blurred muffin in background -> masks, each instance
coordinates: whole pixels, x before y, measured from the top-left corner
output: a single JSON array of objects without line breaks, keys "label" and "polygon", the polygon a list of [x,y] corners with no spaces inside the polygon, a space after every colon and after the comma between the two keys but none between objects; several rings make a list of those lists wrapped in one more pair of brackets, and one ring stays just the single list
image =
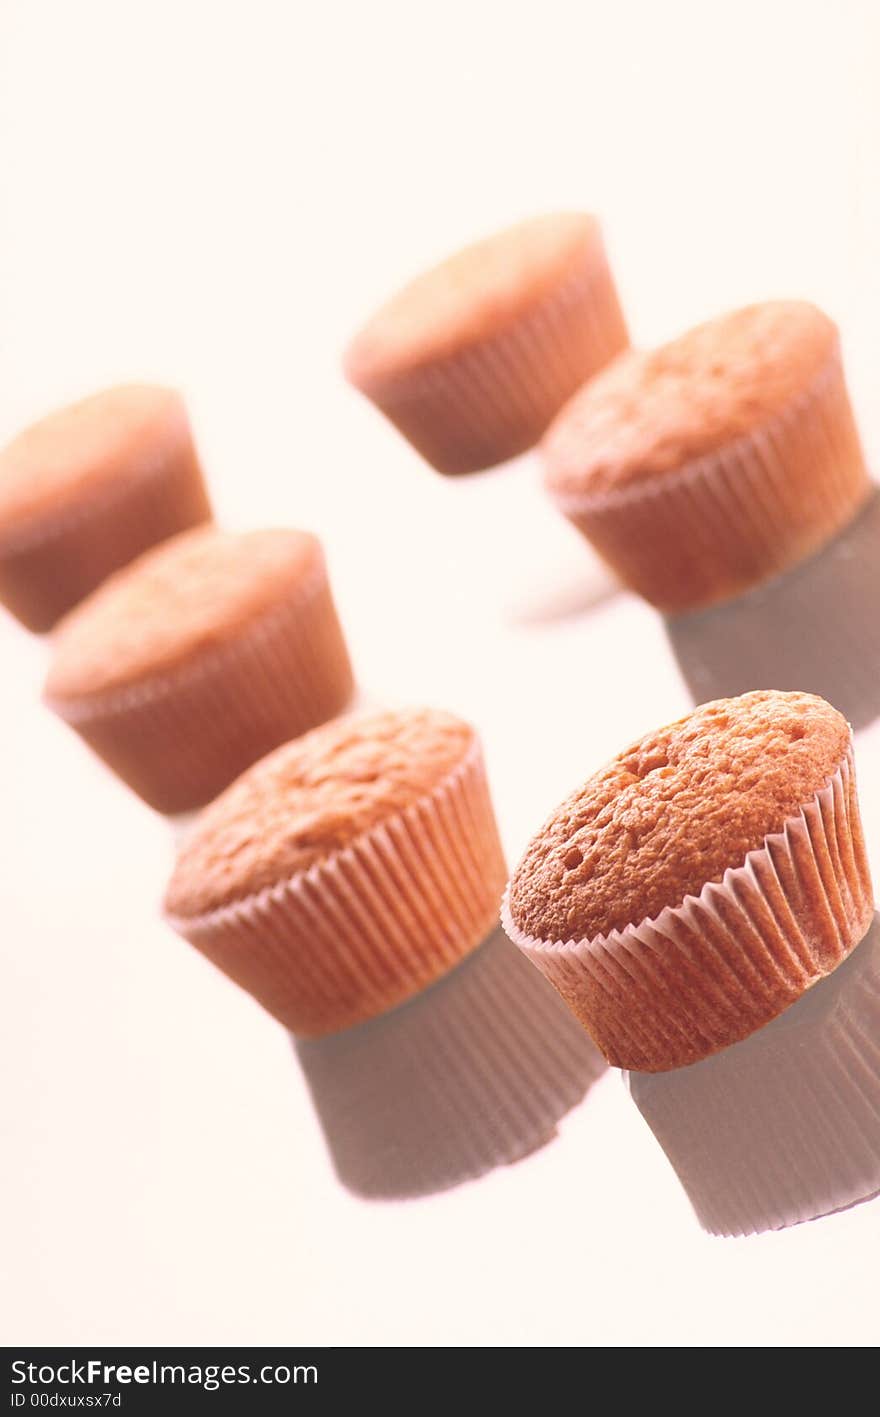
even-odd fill
[{"label": "blurred muffin in background", "polygon": [[45,689],[46,701],[126,783],[158,810],[177,813],[205,804],[264,753],[346,709],[353,692],[352,670],[330,590],[323,552],[317,539],[307,532],[279,529],[233,534],[210,527],[189,531],[148,552],[106,582],[64,620],[58,630]]},{"label": "blurred muffin in background", "polygon": [[104,391],[53,413],[24,430],[0,453],[0,600],[29,629],[43,632],[114,572],[151,546],[211,518],[211,511],[183,400],[174,390],[144,385],[126,385]]},{"label": "blurred muffin in background", "polygon": [[596,218],[585,214],[567,213],[533,218],[472,245],[412,281],[375,314],[353,339],[343,359],[348,380],[369,398],[439,472],[454,474],[477,471],[510,459],[533,446],[562,405],[578,387],[628,344],[627,331]]},{"label": "blurred muffin in background", "polygon": [[479,741],[473,728],[452,715],[428,708],[347,716],[281,748],[251,768],[203,813],[179,854],[164,905],[173,926],[296,1035],[315,1038],[366,1021],[403,1002],[449,971],[487,937],[494,924],[506,872]]},{"label": "blurred muffin in background", "polygon": [[784,571],[822,546],[851,519],[868,497],[870,484],[844,378],[838,332],[832,321],[808,302],[782,301],[751,306],[718,318],[651,352],[625,352],[570,402],[549,430],[544,445],[546,486],[553,500],[624,581],[658,608],[671,614],[726,600]]}]

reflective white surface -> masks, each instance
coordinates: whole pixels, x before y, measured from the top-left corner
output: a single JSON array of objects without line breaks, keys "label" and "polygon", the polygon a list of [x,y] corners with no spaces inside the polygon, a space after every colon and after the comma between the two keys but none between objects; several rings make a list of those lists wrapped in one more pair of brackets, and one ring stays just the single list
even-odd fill
[{"label": "reflective white surface", "polygon": [[[179,383],[188,398],[220,514],[230,525],[304,524],[322,535],[361,683],[372,700],[434,702],[470,716],[482,730],[505,843],[512,858],[562,794],[635,735],[688,709],[690,698],[660,618],[631,596],[613,596],[589,552],[543,500],[533,460],[463,483],[441,481],[339,379],[337,353],[356,321],[403,276],[468,238],[538,209],[579,205],[600,211],[634,336],[650,342],[731,304],[778,293],[812,296],[840,320],[857,411],[877,468],[880,197],[875,181],[880,105],[872,68],[880,27],[873,5],[740,4],[725,21],[703,4],[447,4],[433,12],[402,4],[152,4],[8,0],[0,12],[0,438],[59,401],[127,376]],[[170,826],[121,788],[38,703],[47,647],[0,618],[0,949],[2,953],[2,1339],[8,1343],[238,1343],[704,1345],[858,1345],[876,1342],[877,1203],[779,1234],[726,1242],[703,1235],[669,1165],[615,1076],[602,1078],[549,1145],[517,1164],[427,1200],[369,1203],[337,1183],[288,1037],[156,919],[174,845]],[[880,723],[860,727],[856,748],[868,845],[880,876]],[[847,652],[863,677],[858,625]]]}]

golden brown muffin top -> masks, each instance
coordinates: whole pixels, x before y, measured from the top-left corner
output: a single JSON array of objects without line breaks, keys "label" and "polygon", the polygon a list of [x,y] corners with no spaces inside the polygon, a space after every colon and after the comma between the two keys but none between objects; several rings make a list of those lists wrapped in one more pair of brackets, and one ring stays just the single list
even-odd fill
[{"label": "golden brown muffin top", "polygon": [[165,900],[167,913],[188,920],[299,875],[426,796],[463,761],[476,740],[473,728],[450,714],[429,709],[350,715],[322,726],[275,751],[249,769],[205,810],[180,852]]},{"label": "golden brown muffin top", "polygon": [[68,700],[131,686],[158,673],[174,669],[231,640],[243,628],[323,570],[321,546],[312,534],[294,530],[274,529],[236,534],[208,526],[187,531],[146,552],[107,580],[61,621],[54,639],[54,652],[46,684],[47,699]]},{"label": "golden brown muffin top", "polygon": [[851,735],[844,717],[822,699],[809,694],[761,691],[705,704],[677,722],[649,734],[616,757],[562,803],[531,842],[513,875],[508,901],[513,922],[525,933],[543,940],[589,939],[657,916],[664,908],[678,906],[688,894],[698,895],[706,883],[720,881],[726,869],[742,866],[747,856],[813,797],[842,764]]},{"label": "golden brown muffin top", "polygon": [[629,351],[620,355],[571,399],[554,421],[543,442],[547,490],[558,496],[586,496],[626,488],[676,470],[766,423],[812,387],[837,349],[838,331],[831,319],[807,302],[779,301],[756,305],[729,313],[697,327],[653,351]]},{"label": "golden brown muffin top", "polygon": [[170,389],[145,385],[125,385],[103,391],[54,412],[20,432],[0,453],[0,528],[16,527],[77,507],[83,493],[96,491],[120,478],[139,475],[189,439],[189,425],[181,395]]},{"label": "golden brown muffin top", "polygon": [[415,370],[487,338],[524,313],[603,249],[596,218],[576,212],[532,218],[469,246],[409,283],[374,315],[352,341],[344,357],[345,374],[354,385],[365,389]]}]

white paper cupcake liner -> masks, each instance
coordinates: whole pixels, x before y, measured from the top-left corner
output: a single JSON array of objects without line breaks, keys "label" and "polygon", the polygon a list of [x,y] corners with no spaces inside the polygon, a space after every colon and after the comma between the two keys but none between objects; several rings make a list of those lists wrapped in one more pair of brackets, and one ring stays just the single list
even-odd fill
[{"label": "white paper cupcake liner", "polygon": [[184,418],[178,447],[146,450],[140,461],[126,468],[126,472],[84,492],[76,504],[42,515],[25,525],[0,529],[0,598],[31,630],[46,630],[115,571],[152,546],[211,519],[212,512],[188,424]]},{"label": "white paper cupcake liner", "polygon": [[454,473],[473,471],[500,463],[531,448],[560,408],[582,383],[628,345],[628,334],[604,249],[590,253],[589,261],[502,330],[429,365],[364,390],[417,449],[440,471]]},{"label": "white paper cupcake liner", "polygon": [[873,896],[858,807],[851,745],[838,769],[823,788],[740,865],[652,919],[589,940],[541,941],[519,930],[511,916],[507,892],[502,907],[502,924],[511,939],[554,985],[586,1027],[610,1063],[636,1071],[663,1071],[693,1063],[743,1038],[763,1026],[839,964],[866,933],[873,909]]},{"label": "white paper cupcake liner", "polygon": [[376,1199],[414,1197],[443,1190],[529,1155],[552,1138],[560,1121],[607,1069],[603,1059],[558,997],[497,930],[441,980],[409,1002],[365,1024],[317,1040],[297,1040],[296,1047],[339,1179],[353,1192]]},{"label": "white paper cupcake liner", "polygon": [[870,483],[846,388],[839,347],[806,390],[780,414],[707,456],[695,459],[675,471],[633,485],[594,494],[552,494],[557,506],[590,541],[626,584],[669,614],[702,607],[730,598],[778,574],[818,549],[849,521],[869,495]]},{"label": "white paper cupcake liner", "polygon": [[171,924],[296,1035],[318,1036],[354,1025],[394,1007],[446,973],[485,938],[497,916],[497,902],[506,873],[479,742],[475,739],[465,758],[431,792],[307,870],[234,903],[197,917],[171,917]]},{"label": "white paper cupcake liner", "polygon": [[133,685],[72,699],[48,699],[49,706],[64,719],[122,779],[159,811],[179,813],[208,803],[254,761],[280,745],[344,711],[353,694],[351,667],[322,558],[311,576],[271,609],[242,628],[234,638],[200,654],[181,667],[157,673]]},{"label": "white paper cupcake liner", "polygon": [[880,917],[875,917],[868,934],[843,965],[779,1018],[743,1042],[694,1066],[661,1075],[629,1073],[629,1092],[676,1171],[704,1228],[718,1235],[746,1235],[794,1225],[853,1205],[880,1193]]}]

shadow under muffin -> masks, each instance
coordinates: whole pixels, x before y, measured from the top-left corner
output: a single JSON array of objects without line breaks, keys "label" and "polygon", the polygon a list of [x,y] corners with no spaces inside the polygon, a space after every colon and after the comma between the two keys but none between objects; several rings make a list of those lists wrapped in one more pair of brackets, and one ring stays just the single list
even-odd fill
[{"label": "shadow under muffin", "polygon": [[875,489],[856,519],[819,553],[783,576],[721,607],[666,620],[667,636],[695,704],[756,689],[801,690],[817,694],[835,705],[857,730],[868,726],[880,713],[880,489]]},{"label": "shadow under muffin", "polygon": [[339,1180],[351,1191],[371,1199],[415,1198],[445,1190],[525,1157],[549,1142],[563,1116],[580,1101],[607,1068],[603,1058],[553,989],[507,941],[498,927],[475,952],[437,983],[400,1007],[353,1028],[318,1039],[293,1039]]},{"label": "shadow under muffin", "polygon": [[880,916],[875,914],[871,929],[849,958],[775,1021],[742,1042],[696,1065],[663,1074],[629,1073],[630,1094],[672,1164],[704,1229],[719,1235],[744,1235],[779,1229],[826,1215],[873,1198],[880,1188]]}]

